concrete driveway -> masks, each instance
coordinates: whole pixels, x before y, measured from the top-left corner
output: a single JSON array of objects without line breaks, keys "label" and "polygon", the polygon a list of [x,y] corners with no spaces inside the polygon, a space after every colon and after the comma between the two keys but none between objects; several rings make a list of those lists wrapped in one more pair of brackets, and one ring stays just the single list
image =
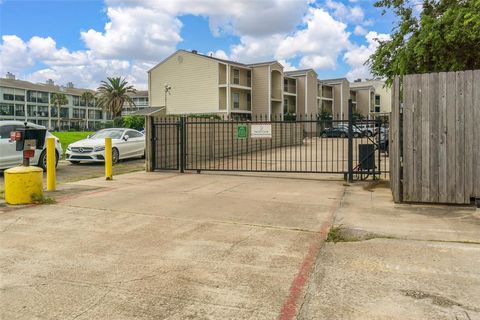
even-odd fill
[{"label": "concrete driveway", "polygon": [[39,206],[12,211],[7,208],[0,216],[1,268],[1,319],[61,319],[270,319],[294,313],[310,269],[344,191],[342,182],[203,174],[133,173],[118,176],[111,182],[95,179],[69,185],[69,194],[57,193],[58,204]]},{"label": "concrete driveway", "polygon": [[[63,185],[62,190],[50,195],[57,199],[57,204],[14,209],[0,206],[0,319],[319,319],[480,319],[480,300],[480,212],[472,208],[458,207],[394,205],[387,187],[371,188],[361,183],[349,186],[340,181],[318,180],[322,175],[291,176],[273,176],[155,173],[138,172],[116,176],[114,182],[92,179]],[[330,226],[337,234],[336,243],[324,241]]]}]

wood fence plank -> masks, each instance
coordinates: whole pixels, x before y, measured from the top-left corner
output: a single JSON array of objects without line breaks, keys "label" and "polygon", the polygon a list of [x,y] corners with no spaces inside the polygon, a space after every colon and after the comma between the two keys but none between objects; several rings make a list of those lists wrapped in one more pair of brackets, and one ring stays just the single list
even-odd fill
[{"label": "wood fence plank", "polygon": [[447,92],[446,96],[447,114],[447,203],[455,203],[456,197],[456,192],[455,188],[456,178],[455,158],[456,144],[455,134],[456,116],[455,117],[456,109],[455,107],[456,103],[456,77],[455,72],[447,72]]},{"label": "wood fence plank", "polygon": [[420,202],[422,199],[422,143],[423,145],[422,136],[422,114],[423,110],[421,92],[422,91],[421,86],[422,75],[418,74],[419,75],[415,75],[415,82],[413,87],[414,93],[413,129],[414,133],[413,140],[414,173],[414,193],[412,201],[416,202]]},{"label": "wood fence plank", "polygon": [[464,178],[465,172],[464,168],[465,158],[465,126],[464,119],[465,109],[464,101],[465,103],[464,80],[464,72],[456,72],[456,99],[455,108],[456,112],[455,117],[455,139],[456,143],[455,162],[456,166],[455,175],[456,203],[464,203],[465,199],[464,195],[465,189]]},{"label": "wood fence plank", "polygon": [[473,77],[473,96],[473,114],[474,134],[473,159],[474,171],[473,176],[473,180],[475,184],[474,189],[474,195],[476,198],[480,198],[480,124],[479,126],[480,120],[480,70],[475,70]]},{"label": "wood fence plank", "polygon": [[414,190],[414,178],[413,174],[414,170],[413,165],[413,116],[414,110],[413,99],[414,87],[412,84],[415,79],[415,75],[408,75],[404,77],[404,99],[403,122],[403,158],[404,162],[403,167],[403,175],[404,179],[403,184],[403,196],[405,201],[412,201]]},{"label": "wood fence plank", "polygon": [[422,133],[420,140],[422,141],[422,146],[420,158],[421,164],[421,202],[430,202],[430,133],[430,127],[429,125],[430,121],[429,117],[430,113],[429,109],[430,105],[429,88],[429,74],[421,74],[421,90],[420,94],[422,109],[420,122]]},{"label": "wood fence plank", "polygon": [[439,139],[438,159],[439,161],[438,180],[439,186],[439,203],[448,203],[447,192],[447,182],[448,184],[447,175],[447,101],[446,97],[447,91],[447,75],[444,71],[439,74],[438,88],[439,110],[438,114],[439,126],[439,133],[438,131]]},{"label": "wood fence plank", "polygon": [[[464,113],[465,123],[465,146],[464,183],[464,203],[470,203],[470,197],[473,197],[473,146],[474,137],[473,128],[475,124],[473,121],[473,71],[465,71],[464,75],[465,79],[465,109]],[[478,122],[477,125],[480,125]]]},{"label": "wood fence plank", "polygon": [[438,137],[439,119],[439,106],[438,85],[439,73],[433,73],[428,76],[429,86],[429,125],[429,133],[430,137],[429,150],[429,183],[429,202],[438,202],[439,196],[439,141]]},{"label": "wood fence plank", "polygon": [[390,136],[389,151],[390,168],[390,172],[391,184],[394,202],[398,203],[401,201],[400,192],[400,171],[399,150],[400,146],[399,135],[400,98],[399,92],[400,90],[400,77],[396,75],[392,88],[392,104]]}]

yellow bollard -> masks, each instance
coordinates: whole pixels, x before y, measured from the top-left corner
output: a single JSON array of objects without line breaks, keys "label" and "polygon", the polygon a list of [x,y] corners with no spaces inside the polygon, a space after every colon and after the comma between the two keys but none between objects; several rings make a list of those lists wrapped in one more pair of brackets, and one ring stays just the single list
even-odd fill
[{"label": "yellow bollard", "polygon": [[111,180],[113,179],[112,174],[112,141],[111,137],[106,137],[105,140],[105,176],[106,180]]},{"label": "yellow bollard", "polygon": [[26,167],[20,166],[4,170],[5,188],[5,201],[9,204],[15,205],[18,204],[25,204],[32,203],[32,195],[43,196],[43,171],[41,168],[32,166]]},{"label": "yellow bollard", "polygon": [[54,137],[50,137],[48,138],[47,139],[47,191],[55,191],[56,187],[56,171],[55,164],[56,160],[55,147],[55,139]]}]

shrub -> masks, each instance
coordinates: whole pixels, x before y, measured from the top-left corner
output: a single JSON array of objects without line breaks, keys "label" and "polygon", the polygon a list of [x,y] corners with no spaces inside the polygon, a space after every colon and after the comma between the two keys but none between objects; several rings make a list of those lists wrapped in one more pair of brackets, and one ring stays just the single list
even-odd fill
[{"label": "shrub", "polygon": [[138,130],[142,130],[144,127],[145,123],[145,119],[143,116],[137,115],[130,115],[128,116],[124,116],[123,119],[123,125],[124,127],[133,129]]},{"label": "shrub", "polygon": [[113,123],[114,127],[120,128],[124,126],[123,118],[121,117],[116,117],[113,119]]}]

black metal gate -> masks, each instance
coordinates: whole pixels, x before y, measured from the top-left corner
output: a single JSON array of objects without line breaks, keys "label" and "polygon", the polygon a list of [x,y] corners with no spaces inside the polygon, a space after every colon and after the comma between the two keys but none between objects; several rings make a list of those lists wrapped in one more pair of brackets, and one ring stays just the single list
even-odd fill
[{"label": "black metal gate", "polygon": [[159,170],[204,171],[288,172],[299,173],[320,173],[343,174],[347,180],[364,179],[370,176],[377,177],[388,173],[388,131],[388,122],[380,119],[356,121],[323,119],[313,115],[308,115],[289,120],[263,117],[259,116],[249,120],[224,120],[212,118],[165,118],[155,119],[153,123],[152,146],[152,167]]}]

